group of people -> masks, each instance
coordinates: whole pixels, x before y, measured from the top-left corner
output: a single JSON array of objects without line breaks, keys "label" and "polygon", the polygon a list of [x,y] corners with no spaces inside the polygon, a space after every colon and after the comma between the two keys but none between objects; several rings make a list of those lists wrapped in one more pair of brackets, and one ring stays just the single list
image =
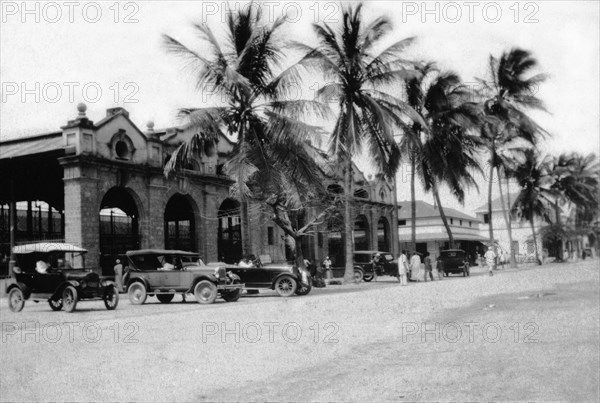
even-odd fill
[{"label": "group of people", "polygon": [[[425,254],[423,262],[418,252],[412,252],[410,259],[410,261],[408,256],[409,254],[407,250],[403,250],[398,260],[398,275],[401,285],[407,285],[407,281],[420,281],[422,275],[424,282],[429,277],[431,281],[434,281],[432,260],[428,252]],[[437,264],[438,278],[441,281],[443,274],[441,264]],[[424,273],[421,275],[421,264],[424,263]]]}]

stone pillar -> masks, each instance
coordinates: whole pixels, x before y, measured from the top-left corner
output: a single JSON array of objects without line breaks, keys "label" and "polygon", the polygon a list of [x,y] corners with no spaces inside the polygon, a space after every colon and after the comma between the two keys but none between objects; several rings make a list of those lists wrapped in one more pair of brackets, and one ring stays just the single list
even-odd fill
[{"label": "stone pillar", "polygon": [[207,187],[206,191],[203,198],[204,202],[202,207],[203,211],[202,213],[205,218],[202,227],[203,246],[205,249],[201,251],[205,263],[219,261],[221,256],[218,256],[218,223],[217,214],[219,207],[218,196],[214,187]]},{"label": "stone pillar", "polygon": [[147,209],[143,214],[140,210],[141,215],[140,224],[141,248],[165,248],[164,210],[167,202],[164,200],[166,188],[163,184],[162,176],[150,180],[147,191],[148,199],[146,204]]},{"label": "stone pillar", "polygon": [[[74,167],[69,168],[65,167],[64,187],[65,193],[65,242],[87,249],[88,253],[85,257],[85,266],[101,274],[101,269],[99,266],[99,261],[100,253],[98,240],[99,236],[99,207],[98,180],[94,178],[83,177],[76,174],[80,171]],[[76,267],[81,266],[82,262],[77,260],[72,264]]]}]

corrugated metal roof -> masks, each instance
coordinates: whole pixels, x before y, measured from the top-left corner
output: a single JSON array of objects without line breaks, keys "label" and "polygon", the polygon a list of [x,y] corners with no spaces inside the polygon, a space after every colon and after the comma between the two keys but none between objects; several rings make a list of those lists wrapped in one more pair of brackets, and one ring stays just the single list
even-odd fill
[{"label": "corrugated metal roof", "polygon": [[[416,200],[416,218],[436,217],[440,216],[438,208],[437,208],[432,205],[421,200]],[[444,212],[447,217],[454,218],[464,219],[472,221],[481,221],[475,217],[469,215],[452,208],[444,207]],[[403,201],[397,203],[400,208],[398,219],[406,220],[407,219],[411,219],[411,201]]]},{"label": "corrugated metal roof", "polygon": [[0,159],[5,159],[59,150],[64,149],[62,132],[57,132],[21,139],[11,140],[4,142],[0,142]]},{"label": "corrugated metal roof", "polygon": [[[417,232],[416,237],[416,241],[419,242],[433,241],[437,240],[442,241],[448,241],[449,239],[446,231],[437,232],[421,233]],[[457,241],[479,241],[483,242],[485,241],[489,241],[489,238],[486,238],[478,234],[453,234],[454,240]],[[402,234],[399,237],[399,241],[404,242],[411,240],[411,235],[409,234],[406,235]]]}]

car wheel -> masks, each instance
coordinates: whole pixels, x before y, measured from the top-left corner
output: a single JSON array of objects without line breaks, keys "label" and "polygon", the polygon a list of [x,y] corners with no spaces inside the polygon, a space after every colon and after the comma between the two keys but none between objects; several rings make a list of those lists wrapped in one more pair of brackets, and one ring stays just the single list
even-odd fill
[{"label": "car wheel", "polygon": [[105,288],[103,298],[104,303],[107,310],[113,310],[117,308],[119,300],[119,294],[117,288],[114,286],[109,286]]},{"label": "car wheel", "polygon": [[363,271],[356,269],[354,271],[354,280],[355,282],[359,282],[364,279]]},{"label": "car wheel", "polygon": [[[229,291],[222,293],[222,295],[223,299],[227,302],[234,302],[238,301],[241,296],[242,292],[242,288],[238,288],[231,291]],[[234,279],[233,284],[240,284],[240,281]]]},{"label": "car wheel", "polygon": [[313,279],[309,278],[308,285],[306,286],[299,284],[295,292],[297,296],[298,295],[307,295],[312,289],[312,280]]},{"label": "car wheel", "polygon": [[52,298],[48,300],[48,302],[50,306],[53,311],[58,311],[62,310],[63,306],[62,299],[60,298],[56,299],[52,299]]},{"label": "car wheel", "polygon": [[63,292],[62,299],[63,307],[66,312],[73,312],[76,308],[78,300],[78,294],[76,288],[72,286],[67,286]]},{"label": "car wheel", "polygon": [[280,296],[284,297],[288,297],[294,294],[297,288],[297,284],[295,280],[288,276],[283,276],[278,279],[275,283],[275,289]]},{"label": "car wheel", "polygon": [[198,282],[194,288],[194,295],[198,303],[203,304],[209,304],[214,303],[217,297],[217,287],[211,282],[207,280],[203,280]]},{"label": "car wheel", "polygon": [[10,290],[8,295],[9,309],[13,312],[20,312],[23,308],[25,303],[25,299],[22,290],[19,288],[14,288]]},{"label": "car wheel", "polygon": [[141,305],[146,301],[147,295],[146,287],[141,282],[135,282],[130,285],[128,289],[128,294],[130,302],[134,305]]},{"label": "car wheel", "polygon": [[169,303],[173,300],[174,296],[174,294],[157,294],[156,296],[158,300],[162,303]]},{"label": "car wheel", "polygon": [[373,280],[374,276],[373,274],[366,274],[363,276],[363,280],[366,282],[369,282]]}]

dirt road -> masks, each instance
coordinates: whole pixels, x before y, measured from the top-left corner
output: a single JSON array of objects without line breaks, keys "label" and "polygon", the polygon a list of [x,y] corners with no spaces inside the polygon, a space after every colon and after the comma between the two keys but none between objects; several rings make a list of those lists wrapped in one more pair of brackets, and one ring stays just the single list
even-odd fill
[{"label": "dirt road", "polygon": [[2,401],[315,401],[547,400],[598,401],[600,328],[598,260],[501,271],[491,278],[476,270],[471,277],[399,286],[390,279],[381,283],[346,286],[341,293],[330,288],[299,297],[285,299],[269,294],[243,298],[238,302],[203,306],[193,303],[131,305],[124,299],[116,312],[106,312],[100,302],[82,302],[74,314],[52,312],[46,305],[28,303],[20,314],[9,313],[4,299],[0,306],[2,326],[0,397]]}]

